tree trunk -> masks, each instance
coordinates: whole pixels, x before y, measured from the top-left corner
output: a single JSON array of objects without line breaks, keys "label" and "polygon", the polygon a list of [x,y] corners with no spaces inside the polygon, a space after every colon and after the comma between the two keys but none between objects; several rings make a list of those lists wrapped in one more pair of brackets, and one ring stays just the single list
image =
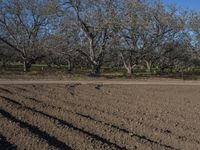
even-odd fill
[{"label": "tree trunk", "polygon": [[181,69],[181,77],[183,81],[184,79],[184,72],[182,67]]},{"label": "tree trunk", "polygon": [[6,61],[3,60],[2,63],[2,67],[5,68],[6,68]]},{"label": "tree trunk", "polygon": [[132,76],[133,72],[133,67],[134,69],[135,65],[131,66],[130,64],[126,64],[124,61],[124,68],[125,68],[127,72],[126,73],[127,76]]},{"label": "tree trunk", "polygon": [[126,60],[123,55],[122,52],[120,55],[122,59],[124,67],[125,68],[127,72],[126,73],[127,76],[131,76],[133,72],[134,71],[132,71],[135,66],[135,65],[132,66],[129,59],[129,62],[126,62]]},{"label": "tree trunk", "polygon": [[132,76],[134,67],[136,66],[136,64],[132,65],[129,63],[127,65],[125,61],[124,63],[124,68],[125,68],[127,72],[126,71],[127,76]]},{"label": "tree trunk", "polygon": [[125,67],[127,71],[127,76],[131,76],[132,74],[132,68],[130,67]]},{"label": "tree trunk", "polygon": [[151,69],[152,63],[147,61],[144,62],[146,62],[147,72],[147,73],[151,74]]},{"label": "tree trunk", "polygon": [[23,66],[24,72],[29,72],[32,65],[31,64],[31,63],[26,60],[24,60],[24,62]]},{"label": "tree trunk", "polygon": [[74,67],[74,63],[73,65],[72,60],[68,60],[68,71],[71,71],[69,72],[73,71]]},{"label": "tree trunk", "polygon": [[100,75],[101,71],[101,66],[103,66],[99,64],[97,65],[92,65],[92,74],[95,75]]}]

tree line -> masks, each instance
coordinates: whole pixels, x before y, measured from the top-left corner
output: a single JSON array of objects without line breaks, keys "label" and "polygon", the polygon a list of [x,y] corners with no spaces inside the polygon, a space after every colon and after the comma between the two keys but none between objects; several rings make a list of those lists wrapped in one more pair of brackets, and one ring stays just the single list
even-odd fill
[{"label": "tree line", "polygon": [[8,62],[19,62],[23,63],[24,71],[29,71],[33,63],[45,63],[50,66],[55,65],[67,65],[70,71],[77,67],[82,67],[89,68],[93,74],[100,74],[102,66],[121,68],[125,68],[127,74],[133,74],[135,68],[139,66],[145,68],[147,72],[151,73],[153,67],[162,72],[166,70],[173,70],[180,71],[184,69],[190,69],[200,65],[200,60],[199,56],[200,48],[200,12],[196,10],[191,10],[179,8],[174,5],[166,5],[158,0],[66,0],[0,0],[0,60],[3,66]]}]

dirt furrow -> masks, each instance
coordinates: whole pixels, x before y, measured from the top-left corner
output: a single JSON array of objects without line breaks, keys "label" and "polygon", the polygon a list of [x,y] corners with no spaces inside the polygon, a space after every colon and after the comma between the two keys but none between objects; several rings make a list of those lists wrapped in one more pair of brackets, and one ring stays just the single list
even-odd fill
[{"label": "dirt furrow", "polygon": [[[171,136],[169,137],[171,140],[172,136],[174,136],[177,138],[172,140],[182,140],[186,141],[185,140],[184,136],[180,136],[173,133],[168,129],[162,129],[162,128],[160,129],[156,127],[151,126],[151,130],[150,133],[153,132],[155,132],[154,129],[159,130],[160,135],[162,132],[164,136],[165,134],[165,139],[168,139],[168,136]],[[59,109],[64,108],[65,105],[61,105],[57,108]],[[192,143],[196,140],[193,140],[195,139],[191,140],[187,138],[188,143],[189,142],[193,142]],[[82,108],[83,107],[84,109],[82,110],[85,110],[85,108],[82,106],[81,105],[78,109],[78,110]],[[54,101],[53,104],[56,105],[56,101]],[[149,137],[153,137],[152,138],[155,136],[150,135]],[[53,109],[57,107],[55,107],[55,106],[51,108]],[[65,109],[63,109],[63,111],[68,111]],[[137,119],[136,124],[139,123]],[[93,112],[89,114],[94,114]],[[146,123],[146,125],[149,125],[149,124]],[[120,119],[118,118],[117,118],[118,120]],[[127,120],[130,121],[130,119]],[[50,106],[49,104],[48,106]],[[124,116],[123,118],[125,118]],[[135,121],[134,119],[133,121]],[[144,122],[143,124],[145,124]],[[146,127],[148,126],[144,126]],[[145,135],[144,137],[146,137]],[[140,123],[141,125],[141,122]],[[111,125],[112,127],[112,124]]]},{"label": "dirt furrow", "polygon": [[[129,125],[133,123],[143,127],[144,128],[152,130],[152,132],[156,132],[153,130],[157,130],[164,133],[165,135],[165,131],[164,129],[167,128],[166,130],[170,130],[170,127],[165,124],[170,122],[161,122],[162,120],[155,118],[154,120],[150,119],[146,119],[146,118],[145,114],[142,115],[131,113],[131,115],[129,114],[117,113],[110,110],[111,109],[101,108],[101,109],[92,103],[88,104],[85,102],[83,103],[81,98],[79,98],[79,100],[74,99],[69,101],[69,99],[65,101],[59,101],[60,103],[62,102],[66,105],[62,105],[63,107],[69,105],[73,108],[77,108],[77,110],[87,111],[91,111],[90,112],[91,115],[98,114],[102,117],[108,118],[111,117],[112,119],[117,118],[118,123],[121,119],[123,125],[127,124]],[[177,130],[184,131],[188,131],[184,133],[188,136],[191,136],[186,134],[189,133],[193,130],[193,128],[187,126],[183,124],[177,123],[177,121],[172,124],[170,120],[171,125],[177,126]],[[194,130],[193,133],[194,134],[199,134],[199,131],[194,129]],[[176,138],[180,139],[178,134]],[[145,115],[145,119],[144,121],[144,117]],[[178,127],[182,126],[181,127],[181,128]],[[128,123],[125,123],[126,122]],[[159,123],[156,123],[157,122]]]},{"label": "dirt furrow", "polygon": [[[129,107],[126,108],[121,105],[121,103],[115,102],[113,100],[113,106],[110,107],[107,103],[107,97],[105,103],[103,98],[101,101],[97,102],[96,101],[86,102],[89,100],[86,100],[86,101],[81,98],[79,98],[83,96],[81,96],[78,98],[70,99],[66,97],[67,101],[66,104],[69,100],[70,102],[67,104],[74,103],[74,105],[78,105],[86,107],[90,107],[90,109],[94,108],[96,110],[103,111],[103,112],[115,114],[122,117],[123,118],[134,119],[138,118],[140,120],[142,115],[143,120],[144,118],[146,122],[152,122],[150,123],[154,126],[163,126],[163,128],[167,128],[166,124],[170,124],[179,129],[186,131],[189,129],[189,130],[194,129],[194,134],[196,133],[200,134],[200,130],[196,129],[192,126],[191,127],[191,122],[193,122],[196,124],[198,124],[198,122],[196,122],[196,119],[190,119],[191,121],[188,120],[187,123],[185,120],[187,119],[180,118],[171,114],[171,111],[168,111],[169,112],[162,114],[167,116],[168,117],[172,119],[168,120],[163,118],[165,117],[163,116],[162,115],[161,112],[150,115],[151,114],[144,110],[142,110],[143,105],[135,109],[129,109]],[[160,111],[165,112],[167,111],[165,110],[161,109],[163,110]],[[177,125],[180,126],[182,127],[180,128],[178,128]],[[154,119],[152,121],[152,118],[156,118]],[[177,124],[177,120],[179,120],[179,121]],[[162,116],[163,117],[160,117],[158,116]],[[130,115],[131,113],[131,117]]]},{"label": "dirt furrow", "polygon": [[[19,116],[24,116],[23,119],[23,120],[27,120],[28,123],[30,120],[32,124],[36,124],[35,123],[33,120],[35,119],[29,120],[28,121],[29,117],[26,118],[25,115],[26,117],[29,113],[33,117],[37,115],[38,120],[41,119],[45,121],[44,122],[48,123],[48,125],[52,125],[55,131],[57,130],[58,131],[53,133],[57,135],[56,137],[60,135],[59,134],[58,130],[64,129],[62,130],[69,129],[74,132],[75,130],[76,132],[77,133],[82,134],[85,138],[83,139],[89,139],[88,143],[90,141],[91,141],[90,145],[92,144],[93,147],[97,147],[102,148],[106,147],[110,149],[126,149],[122,147],[121,147],[114,143],[112,143],[106,139],[105,139],[98,135],[94,133],[92,133],[81,128],[79,128],[73,125],[73,124],[50,115],[45,113],[41,111],[38,111],[26,106],[21,105],[19,102],[13,101],[15,100],[10,101],[10,98],[6,98],[8,99],[5,99],[7,104],[5,104],[6,109],[10,109],[8,110],[11,111],[17,107],[18,107],[18,109],[11,113],[15,113],[17,117],[18,112],[19,113],[22,114]],[[38,125],[41,127],[41,124]],[[39,122],[37,120],[37,122],[38,124]],[[45,130],[45,126],[44,129],[42,130]],[[63,133],[65,132],[63,131],[62,131]],[[85,143],[87,142],[85,141],[84,141]],[[5,102],[4,100],[3,102]],[[87,147],[86,149],[88,149]],[[48,127],[47,128],[48,130]],[[61,134],[61,131],[60,132]],[[100,144],[97,144],[98,143]],[[91,147],[90,148],[91,150]]]},{"label": "dirt furrow", "polygon": [[[53,150],[54,149],[58,149],[58,148],[47,142],[49,141],[45,139],[49,136],[42,138],[37,138],[41,136],[38,133],[34,132],[32,132],[24,126],[24,123],[17,119],[9,113],[4,110],[1,107],[0,110],[0,134],[4,137],[6,137],[6,141],[8,142],[11,147],[8,148],[15,149],[30,149],[28,150],[39,149],[43,150],[45,149],[49,149]],[[4,140],[5,142],[5,139]]]},{"label": "dirt furrow", "polygon": [[[127,95],[126,93],[126,95],[122,93],[122,96],[118,95],[113,95],[105,94],[107,90],[111,90],[106,85],[104,91],[99,91],[98,93],[95,89],[95,85],[92,86],[94,87],[88,87],[80,90],[76,90],[80,91],[77,96],[84,97],[84,103],[98,105],[98,107],[108,107],[113,111],[126,115],[131,113],[137,116],[138,115],[142,115],[146,112],[145,116],[147,117],[145,118],[151,118],[157,115],[157,111],[161,111],[163,112],[160,112],[168,116],[165,117],[168,117],[172,119],[174,118],[174,120],[170,120],[170,121],[183,120],[188,120],[187,124],[189,124],[197,118],[199,117],[195,112],[188,110],[186,113],[184,111],[180,111],[180,114],[178,110],[183,109],[185,105],[180,105],[168,104],[168,107],[165,106],[167,104],[163,100],[161,104],[159,101],[151,103],[150,104],[155,108],[154,111],[152,111],[148,109],[148,105],[145,104],[150,102],[146,101],[145,103],[143,99],[144,95],[137,94],[138,96],[132,98],[130,98],[131,93]],[[165,110],[158,110],[162,107],[166,107]],[[168,110],[168,108],[173,109],[173,111]],[[88,89],[86,88],[91,88],[88,90],[83,91],[85,90],[83,89]],[[154,93],[154,97],[157,97],[156,93],[155,95]],[[149,89],[145,85],[144,89],[145,88]],[[100,97],[101,101],[98,101]],[[117,102],[116,99],[120,99]],[[135,102],[137,102],[137,105],[135,105]],[[188,116],[188,111],[189,111],[190,116],[189,114]],[[166,124],[166,122],[163,123]],[[185,121],[184,124],[186,124]],[[164,121],[166,120],[161,120]]]},{"label": "dirt furrow", "polygon": [[[148,138],[146,136],[131,132],[125,129],[124,129],[112,124],[101,122],[103,121],[96,120],[87,116],[81,115],[83,114],[78,114],[79,115],[87,119],[80,122],[90,121],[90,122],[87,122],[87,125],[90,125],[90,129],[87,130],[91,130],[92,125],[91,122],[91,120],[95,123],[97,128],[100,128],[105,131],[108,132],[112,131],[112,134],[120,131],[121,133],[122,134],[127,133],[123,136],[126,137],[128,140],[128,138],[133,141],[135,139],[136,139],[135,143],[139,142],[140,143],[145,143],[150,146],[152,145],[156,146],[155,145],[162,147],[172,149],[176,149],[171,146],[164,144],[161,143]],[[55,107],[50,106],[50,105],[41,105],[46,107],[39,109],[44,110],[49,113],[56,114],[58,115],[56,116],[62,116],[62,115],[61,111],[70,113],[72,114],[69,116],[73,116],[72,121],[75,120],[81,120],[81,118],[77,116],[77,115],[77,113],[72,112],[74,111],[60,110],[60,106],[58,109],[58,111],[54,111],[57,107],[53,106]],[[52,116],[47,115],[49,114],[42,113],[44,112],[33,110],[35,111],[42,114],[52,118]],[[53,119],[55,119],[62,123],[64,123],[64,121],[60,120],[57,118],[53,117]],[[92,132],[100,132],[95,130],[95,131]],[[119,136],[120,135],[116,135],[115,137]],[[61,114],[58,113],[59,110]],[[116,142],[120,142],[120,140],[119,140]],[[121,140],[122,141],[123,141],[123,137]],[[123,144],[127,144],[129,143],[125,143]],[[133,139],[129,138],[132,137]],[[48,108],[49,106],[51,107],[49,108]],[[74,124],[76,123],[75,121]],[[107,135],[110,136],[112,135]],[[125,139],[124,141],[126,141]],[[101,124],[98,124],[99,123]],[[126,135],[127,134],[129,135]]]},{"label": "dirt furrow", "polygon": [[[0,105],[2,109],[17,119],[36,127],[40,130],[49,134],[73,149],[120,149],[124,148],[129,149],[179,149],[187,150],[200,148],[200,132],[199,123],[200,112],[199,114],[200,104],[198,98],[200,95],[198,86],[192,86],[188,87],[184,86],[158,85],[103,85],[101,84],[81,85],[74,83],[73,84],[51,85],[16,85],[0,86]],[[9,143],[16,144],[9,140],[10,135],[6,135],[2,134]]]},{"label": "dirt furrow", "polygon": [[0,93],[4,93],[3,92],[10,94],[13,94],[10,90],[4,87],[0,87]]},{"label": "dirt furrow", "polygon": [[[118,111],[114,113],[121,113],[125,115],[131,112],[136,115],[140,115],[141,113],[143,116],[143,114],[147,109],[146,110],[145,105],[141,105],[139,108],[141,109],[138,111],[138,106],[134,109],[132,108],[129,112],[123,111],[119,111],[122,110],[128,110],[130,109],[126,108],[130,106],[133,107],[136,105],[127,105],[126,100],[126,99],[121,100],[123,101],[117,101],[117,103],[113,101],[112,101],[108,103],[108,101],[113,100],[111,99],[115,99],[114,95],[111,96],[114,98],[109,97],[105,97],[101,99],[103,100],[106,99],[106,106],[110,106],[108,107],[111,108],[115,108],[111,110],[113,110]],[[95,97],[94,96],[91,103],[91,101],[89,102],[90,104],[93,103],[98,104],[98,107],[102,105],[104,105],[101,107],[104,107],[105,106],[103,102],[99,103],[99,100],[95,101]],[[149,118],[153,117],[151,116],[153,115],[154,118],[155,114],[150,115],[149,114],[151,113],[146,113],[146,116]],[[93,97],[89,94],[84,94],[89,97],[84,99],[88,100],[92,98],[88,98],[91,97]],[[177,114],[178,113],[174,113],[174,114],[169,113],[167,114],[168,116],[166,117],[171,117],[168,115],[172,115],[173,116]],[[68,85],[68,90],[69,88],[69,87],[74,88],[77,86],[70,85]],[[121,109],[124,107],[126,109]],[[51,92],[47,90],[48,91],[47,93]],[[46,91],[44,90],[42,89],[42,91]],[[57,93],[58,95],[61,93]],[[98,93],[97,91],[96,95]],[[117,106],[121,105],[120,106],[120,107]],[[104,95],[106,94],[101,94]],[[80,85],[76,85],[78,86]],[[92,85],[94,86],[96,85]],[[94,88],[96,87],[92,87]],[[138,101],[140,101],[139,99]],[[142,110],[143,108],[143,112]],[[126,114],[124,114],[125,112]],[[138,114],[139,112],[140,114]],[[183,116],[182,114],[181,116]],[[57,86],[56,87],[57,89]],[[115,105],[116,104],[118,105]]]},{"label": "dirt furrow", "polygon": [[58,140],[54,137],[49,135],[47,132],[43,131],[42,131],[36,126],[30,124],[26,122],[20,120],[13,116],[8,112],[4,111],[6,110],[0,109],[0,114],[6,118],[16,123],[18,123],[21,128],[23,128],[27,129],[33,134],[37,135],[38,137],[47,141],[49,145],[51,145],[59,149],[67,149],[72,150],[72,148],[71,148],[64,143]]},{"label": "dirt furrow", "polygon": [[12,144],[8,141],[7,141],[6,137],[4,137],[1,133],[0,136],[0,148],[6,150],[16,150],[17,148],[17,146],[13,144]]}]

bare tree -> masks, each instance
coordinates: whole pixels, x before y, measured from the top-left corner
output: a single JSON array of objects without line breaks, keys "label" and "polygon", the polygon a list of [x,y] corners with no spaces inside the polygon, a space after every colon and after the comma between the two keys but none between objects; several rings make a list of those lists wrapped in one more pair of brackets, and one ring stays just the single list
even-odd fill
[{"label": "bare tree", "polygon": [[164,43],[175,38],[181,32],[184,27],[184,22],[176,15],[177,11],[175,7],[169,7],[166,9],[164,5],[158,1],[155,2],[153,6],[149,5],[146,1],[126,1],[125,5],[124,13],[122,17],[122,26],[120,34],[121,34],[121,53],[120,55],[122,59],[124,66],[126,69],[128,74],[131,74],[134,67],[140,64],[145,63],[148,72],[151,72],[151,68],[152,66],[160,56],[159,47]]},{"label": "bare tree", "polygon": [[30,67],[31,69],[31,64],[45,56],[44,49],[44,42],[47,35],[51,31],[51,27],[49,26],[48,25],[48,16],[46,11],[45,10],[46,5],[47,7],[48,1],[44,0],[41,1],[33,0],[28,1],[24,0],[14,0],[8,1],[4,0],[0,2],[0,32],[0,40],[5,43],[11,47],[20,54],[21,59],[23,60],[24,66],[24,71],[29,71]]},{"label": "bare tree", "polygon": [[119,68],[123,66],[126,70],[128,74],[132,74],[135,67],[145,67],[147,72],[151,74],[152,68],[158,68],[162,70],[164,68],[174,68],[178,69],[187,67],[192,65],[192,59],[199,59],[200,42],[199,12],[185,11],[180,11],[174,5],[166,6],[158,0],[90,0],[22,0],[0,0],[0,40],[10,48],[2,48],[1,53],[2,58],[5,54],[9,56],[11,49],[15,51],[16,61],[20,58],[24,65],[24,71],[28,71],[32,64],[41,60],[51,65],[61,66],[62,65],[68,65],[68,69],[71,70],[76,66],[86,67],[91,69],[93,74],[100,74],[102,66],[106,66],[111,67],[116,66]]},{"label": "bare tree", "polygon": [[105,0],[101,1],[95,1],[87,0],[83,2],[84,1],[76,0],[74,1],[71,0],[66,4],[69,5],[74,9],[69,9],[68,13],[69,13],[74,16],[73,20],[76,27],[79,32],[79,46],[81,47],[77,48],[77,50],[80,54],[84,56],[90,64],[92,68],[92,73],[97,74],[101,73],[100,72],[101,67],[103,64],[104,59],[107,48],[108,43],[112,35],[112,20],[115,16],[114,6],[114,2],[112,0],[106,1]]}]

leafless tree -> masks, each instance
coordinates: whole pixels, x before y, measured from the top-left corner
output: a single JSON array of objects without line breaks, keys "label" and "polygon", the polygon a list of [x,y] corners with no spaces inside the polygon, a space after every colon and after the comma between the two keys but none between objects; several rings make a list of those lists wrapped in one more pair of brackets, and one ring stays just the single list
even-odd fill
[{"label": "leafless tree", "polygon": [[184,27],[184,23],[180,18],[176,16],[177,11],[175,7],[170,7],[166,10],[165,6],[161,3],[157,1],[152,6],[145,2],[137,1],[126,1],[125,6],[126,7],[123,18],[123,26],[121,30],[122,44],[122,50],[120,55],[128,74],[131,74],[133,68],[139,64],[145,63],[149,73],[153,64],[160,56],[159,47],[164,43],[175,38],[181,32]]},{"label": "leafless tree", "polygon": [[7,0],[2,0],[0,3],[0,36],[0,40],[5,43],[11,47],[20,54],[22,60],[24,64],[24,71],[29,71],[30,68],[32,63],[33,63],[39,59],[43,58],[45,55],[44,49],[45,45],[44,45],[46,37],[49,33],[51,30],[51,26],[48,25],[48,15],[46,10],[45,7],[49,5],[48,1],[46,0],[39,1],[37,0],[13,0],[5,1]]},{"label": "leafless tree", "polygon": [[200,17],[199,12],[180,10],[175,5],[167,6],[158,0],[79,0],[0,0],[0,40],[10,48],[2,48],[4,56],[11,54],[7,52],[15,51],[15,55],[23,61],[24,65],[24,71],[28,71],[33,63],[41,60],[51,65],[68,65],[68,69],[71,70],[76,66],[83,66],[91,69],[93,74],[100,74],[102,66],[107,66],[111,67],[116,66],[118,68],[122,66],[126,69],[127,74],[132,74],[135,67],[145,67],[148,73],[151,73],[153,67],[162,70],[168,68],[178,69],[188,67],[192,65],[194,60],[198,60],[200,51],[200,34],[199,27]]},{"label": "leafless tree", "polygon": [[112,22],[113,18],[114,20],[115,14],[114,5],[114,1],[110,0],[109,1],[105,0],[99,1],[86,0],[84,1],[78,0],[71,1],[73,0],[71,0],[66,2],[67,5],[72,7],[69,9],[68,13],[73,16],[72,20],[76,29],[78,30],[79,38],[77,45],[79,45],[76,50],[87,59],[87,60],[90,64],[92,68],[92,73],[97,74],[101,73],[100,72],[101,66],[103,65],[104,57],[107,50],[108,43],[113,34],[112,33],[112,27],[113,29]]}]

